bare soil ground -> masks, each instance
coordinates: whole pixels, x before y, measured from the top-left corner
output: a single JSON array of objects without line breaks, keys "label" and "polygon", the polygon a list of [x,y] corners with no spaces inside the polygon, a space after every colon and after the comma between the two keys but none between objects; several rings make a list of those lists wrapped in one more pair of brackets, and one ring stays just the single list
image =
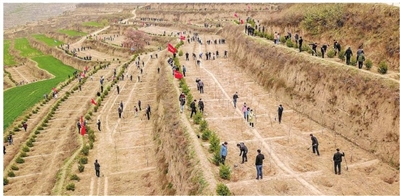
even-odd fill
[{"label": "bare soil ground", "polygon": [[[283,120],[280,125],[276,120],[279,97],[266,91],[251,78],[251,73],[246,73],[229,57],[223,58],[223,51],[228,49],[228,44],[205,44],[206,39],[212,40],[222,38],[215,35],[200,35],[203,45],[196,42],[186,43],[179,49],[190,53],[190,60],[186,62],[184,57],[180,57],[180,62],[187,67],[186,79],[195,99],[202,98],[205,104],[205,117],[211,128],[217,132],[222,141],[228,141],[228,154],[226,164],[232,168],[232,177],[230,181],[219,179],[218,168],[207,161],[212,157],[208,152],[209,143],[196,140],[196,125],[187,128],[195,142],[196,152],[200,158],[207,181],[211,182],[209,190],[214,190],[215,182],[224,182],[234,195],[297,194],[317,195],[328,194],[399,194],[398,172],[369,153],[355,146],[350,142],[284,105]],[[134,63],[130,64],[127,70],[125,79],[119,82],[120,91],[118,95],[115,86],[103,102],[99,110],[88,123],[96,132],[96,140],[94,149],[90,151],[88,164],[81,175],[77,170],[77,163],[73,165],[72,173],[77,173],[81,179],[74,192],[66,191],[61,194],[93,195],[149,194],[162,194],[161,186],[159,182],[160,172],[156,166],[155,151],[157,145],[153,140],[152,132],[154,116],[148,121],[143,114],[148,103],[154,109],[156,97],[154,91],[157,79],[157,65],[170,66],[156,59],[150,59],[150,54],[140,56],[140,62],[145,62],[144,73],[140,74]],[[99,71],[83,85],[82,91],[76,91],[61,105],[46,129],[39,134],[34,147],[14,178],[9,178],[10,184],[4,187],[4,195],[36,194],[34,195],[52,194],[58,170],[78,146],[76,121],[90,106],[90,100],[99,89],[100,76],[111,77],[114,69],[120,69],[116,63],[107,68]],[[345,160],[342,164],[342,175],[334,175],[332,157],[337,147],[346,152]],[[254,162],[257,149],[261,149],[266,158],[263,167],[264,179],[256,180]],[[241,107],[245,101],[256,112],[255,128],[251,128],[243,118]],[[6,166],[28,136],[29,132],[16,136],[14,145],[6,149],[11,153],[4,156]],[[205,60],[205,54],[201,62],[201,66],[197,66],[192,58],[192,53],[214,52],[218,50],[221,56],[215,60]],[[244,141],[249,149],[248,162],[240,164],[239,150],[235,145]],[[317,156],[307,149],[311,144],[309,133],[313,134],[319,139],[321,156]],[[148,32],[162,34],[165,28],[167,32],[181,32],[181,29],[152,27],[140,28]],[[79,55],[90,55],[94,58],[114,58],[93,49]],[[205,84],[204,94],[200,94],[196,89],[195,78],[200,78]],[[37,124],[46,113],[40,113],[31,117],[27,124]],[[96,178],[93,163],[97,158],[101,166],[101,178]],[[136,118],[133,109],[140,99],[142,103],[142,109]],[[239,95],[238,108],[234,108],[231,98],[236,91]],[[121,100],[124,104],[123,118],[118,118],[117,109]],[[189,126],[188,111],[182,115],[184,125]],[[95,129],[97,118],[102,122],[101,133]],[[80,47],[82,42],[78,42],[73,47]],[[170,54],[164,51],[158,56]],[[127,78],[133,74],[133,82]],[[141,83],[137,79],[137,75],[141,76]]]}]

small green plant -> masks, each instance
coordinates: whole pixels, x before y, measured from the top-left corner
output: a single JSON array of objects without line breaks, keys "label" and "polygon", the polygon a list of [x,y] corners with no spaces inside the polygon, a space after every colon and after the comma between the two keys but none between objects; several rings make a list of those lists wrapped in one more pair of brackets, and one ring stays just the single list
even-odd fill
[{"label": "small green plant", "polygon": [[90,146],[86,145],[82,148],[81,152],[83,155],[88,156],[89,154],[89,147]]},{"label": "small green plant", "polygon": [[216,190],[217,194],[217,195],[224,196],[230,196],[231,194],[230,190],[229,189],[225,184],[221,183],[220,182],[217,186]]},{"label": "small green plant", "polygon": [[86,116],[85,114],[85,119],[88,120],[92,119],[91,118],[91,116],[87,114]]},{"label": "small green plant", "polygon": [[93,142],[93,141],[90,140],[89,143],[89,148],[92,149],[93,149],[93,145],[94,147]]},{"label": "small green plant", "polygon": [[220,146],[220,140],[216,134],[214,133],[216,132],[212,132],[210,139],[210,144],[209,151],[212,152],[218,152],[219,154]]},{"label": "small green plant", "polygon": [[339,59],[343,61],[345,61],[345,50],[344,52],[343,50],[339,52],[338,55]]},{"label": "small green plant", "polygon": [[85,166],[81,164],[79,164],[78,167],[78,169],[80,173],[84,172],[84,170]]},{"label": "small green plant", "polygon": [[224,165],[220,165],[219,170],[219,174],[222,179],[230,180],[231,174],[231,170],[229,166]]},{"label": "small green plant", "polygon": [[335,56],[335,51],[332,49],[331,49],[327,51],[327,54],[326,52],[327,57],[332,58]]},{"label": "small green plant", "polygon": [[40,132],[41,131],[37,130],[33,133],[38,134],[40,134]]},{"label": "small green plant", "polygon": [[9,180],[7,178],[3,177],[3,185],[7,185],[9,182]]},{"label": "small green plant", "polygon": [[219,166],[222,161],[222,159],[220,155],[220,152],[218,151],[214,152],[213,155],[212,160],[211,160],[214,165]]},{"label": "small green plant", "polygon": [[22,148],[23,153],[24,152],[29,152],[30,151],[29,147],[25,146]]},{"label": "small green plant", "polygon": [[11,167],[12,170],[19,170],[19,167],[17,165],[13,164]]},{"label": "small green plant", "polygon": [[7,175],[9,176],[7,177],[15,177],[15,173],[13,171],[9,171]]},{"label": "small green plant", "polygon": [[206,141],[209,140],[209,139],[211,135],[211,130],[207,129],[203,131],[202,136],[202,140]]},{"label": "small green plant", "polygon": [[88,162],[88,158],[86,157],[81,157],[79,163],[82,164],[87,164]]},{"label": "small green plant", "polygon": [[31,140],[29,140],[28,142],[27,140],[26,146],[31,147],[33,147],[34,146]]},{"label": "small green plant", "polygon": [[23,157],[27,157],[28,156],[26,152],[21,152],[20,156]]},{"label": "small green plant", "polygon": [[183,56],[183,51],[181,49],[178,54],[179,56]]},{"label": "small green plant", "polygon": [[385,61],[383,61],[379,63],[378,72],[382,74],[386,74],[388,70],[388,67]]},{"label": "small green plant", "polygon": [[352,56],[350,60],[350,65],[355,66],[357,65],[357,62],[356,57]]},{"label": "small green plant", "polygon": [[279,42],[283,44],[287,43],[286,42],[286,40],[284,36],[282,36],[279,38]]},{"label": "small green plant", "polygon": [[75,184],[73,183],[71,183],[66,186],[66,190],[69,190],[74,191],[75,189]]},{"label": "small green plant", "polygon": [[369,59],[367,59],[365,63],[366,69],[369,70],[371,69],[373,64],[371,60]]},{"label": "small green plant", "polygon": [[13,131],[15,132],[19,132],[21,130],[17,127],[14,127]]},{"label": "small green plant", "polygon": [[194,124],[200,124],[200,123],[202,119],[202,113],[200,111],[196,112],[196,114],[194,116],[193,121],[194,119]]},{"label": "small green plant", "polygon": [[290,48],[294,47],[294,45],[291,39],[288,39],[286,42],[286,46]]},{"label": "small green plant", "polygon": [[70,178],[70,180],[73,180],[80,181],[80,178],[75,174],[73,174]]},{"label": "small green plant", "polygon": [[207,129],[208,128],[208,124],[206,120],[202,119],[204,120],[201,120],[199,128],[201,132]]}]

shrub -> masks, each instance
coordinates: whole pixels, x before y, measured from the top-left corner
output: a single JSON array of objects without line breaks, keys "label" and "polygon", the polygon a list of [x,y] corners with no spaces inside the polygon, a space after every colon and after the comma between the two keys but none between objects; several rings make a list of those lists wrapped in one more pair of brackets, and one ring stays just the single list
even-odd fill
[{"label": "shrub", "polygon": [[26,146],[31,147],[33,147],[34,146],[31,140],[29,140],[26,144]]},{"label": "shrub", "polygon": [[19,132],[21,130],[17,127],[14,127],[13,131],[15,132]]},{"label": "shrub", "polygon": [[85,166],[81,164],[79,164],[78,167],[79,172],[82,173],[84,170]]},{"label": "shrub", "polygon": [[204,120],[201,120],[199,128],[201,132],[207,129],[208,128],[208,124],[206,120],[202,119]]},{"label": "shrub", "polygon": [[280,43],[285,44],[286,42],[286,40],[284,36],[280,36],[279,41]]},{"label": "shrub", "polygon": [[274,40],[274,36],[275,35],[271,34],[266,33],[266,38],[269,40]]},{"label": "shrub", "polygon": [[83,155],[88,156],[89,152],[89,147],[90,146],[86,145],[82,148],[81,152]]},{"label": "shrub", "polygon": [[25,146],[22,148],[23,153],[24,152],[29,152],[30,151],[29,147]]},{"label": "shrub", "polygon": [[8,173],[8,177],[15,177],[15,173],[13,171],[9,171]]},{"label": "shrub", "polygon": [[14,164],[11,166],[12,171],[13,170],[19,170],[19,167]]},{"label": "shrub", "polygon": [[87,164],[88,162],[88,158],[86,157],[81,157],[79,161],[80,164]]},{"label": "shrub", "polygon": [[385,61],[383,61],[379,63],[378,72],[382,74],[386,74],[388,70],[388,67]]},{"label": "shrub", "polygon": [[89,143],[89,148],[92,149],[93,149],[93,141],[90,140]]},{"label": "shrub", "polygon": [[220,153],[221,152],[217,151],[213,153],[212,162],[214,164],[217,166],[219,166],[219,165],[222,161],[222,159],[220,155]]},{"label": "shrub", "polygon": [[183,56],[183,51],[181,49],[178,54],[179,56]]},{"label": "shrub", "polygon": [[40,134],[40,132],[41,131],[37,130],[33,133],[38,134]]},{"label": "shrub", "polygon": [[202,114],[199,110],[194,116],[194,117],[193,121],[194,119],[194,124],[200,124],[200,123],[202,119]]},{"label": "shrub", "polygon": [[220,165],[219,172],[220,177],[223,179],[230,180],[231,174],[231,170],[229,166],[224,165]]},{"label": "shrub", "polygon": [[367,70],[370,70],[372,68],[372,64],[373,65],[371,60],[369,59],[367,59],[365,65]]},{"label": "shrub", "polygon": [[66,190],[69,190],[74,191],[75,189],[75,184],[73,183],[71,183],[66,186]]},{"label": "shrub", "polygon": [[332,58],[335,56],[335,51],[332,49],[331,49],[327,51],[327,54],[326,52],[327,57]]},{"label": "shrub", "polygon": [[85,119],[88,120],[92,119],[91,118],[90,115],[86,114],[88,115],[85,115]]},{"label": "shrub", "polygon": [[220,182],[217,186],[216,190],[217,194],[218,195],[223,196],[227,196],[231,195],[231,193],[229,189],[225,184],[221,183]]},{"label": "shrub", "polygon": [[21,164],[25,162],[23,158],[19,157],[16,159],[16,163],[17,163]]},{"label": "shrub", "polygon": [[43,130],[45,129],[41,126],[39,126],[37,130]]},{"label": "shrub", "polygon": [[292,48],[294,45],[291,39],[288,39],[286,42],[286,46],[290,48]]},{"label": "shrub", "polygon": [[94,131],[91,130],[87,133],[89,133],[89,141],[94,142],[95,140],[95,136]]},{"label": "shrub", "polygon": [[7,178],[3,177],[3,185],[7,185],[9,182],[9,180]]},{"label": "shrub", "polygon": [[338,55],[339,59],[343,61],[345,61],[345,50],[344,52],[343,50],[339,52]]},{"label": "shrub", "polygon": [[214,133],[216,132],[212,132],[210,139],[210,144],[209,151],[212,152],[219,152],[220,148],[220,140],[216,134]]},{"label": "shrub", "polygon": [[203,131],[202,136],[202,140],[206,140],[205,141],[209,140],[209,139],[211,135],[211,130],[207,129]]},{"label": "shrub", "polygon": [[350,65],[355,66],[357,65],[357,62],[356,57],[352,56],[350,60]]},{"label": "shrub", "polygon": [[70,180],[73,180],[80,181],[80,178],[75,174],[73,174],[70,178]]},{"label": "shrub", "polygon": [[192,94],[188,94],[186,97],[187,105],[190,109],[190,104],[193,102],[193,98]]},{"label": "shrub", "polygon": [[27,156],[26,152],[21,152],[20,156],[23,157],[27,157],[28,155]]}]

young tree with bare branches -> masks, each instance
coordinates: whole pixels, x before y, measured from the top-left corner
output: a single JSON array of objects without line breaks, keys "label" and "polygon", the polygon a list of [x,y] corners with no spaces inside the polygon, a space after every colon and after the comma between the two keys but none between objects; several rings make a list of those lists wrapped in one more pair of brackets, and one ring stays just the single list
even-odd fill
[{"label": "young tree with bare branches", "polygon": [[150,41],[150,37],[145,33],[142,31],[132,29],[128,29],[125,33],[125,39],[122,44],[123,47],[130,48],[134,48],[135,52],[136,51],[144,49],[145,45]]}]

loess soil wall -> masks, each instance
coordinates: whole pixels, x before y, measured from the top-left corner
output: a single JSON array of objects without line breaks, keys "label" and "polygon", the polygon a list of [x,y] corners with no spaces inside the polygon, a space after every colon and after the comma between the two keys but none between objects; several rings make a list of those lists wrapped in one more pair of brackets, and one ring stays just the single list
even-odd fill
[{"label": "loess soil wall", "polygon": [[341,135],[345,138],[364,149],[374,154],[382,160],[398,168],[399,152],[399,85],[398,81],[393,80],[348,66],[310,57],[294,50],[290,50],[275,46],[272,42],[262,42],[244,34],[242,26],[230,25],[220,32],[221,36],[225,37],[229,46],[229,54],[236,62],[235,64],[240,66],[268,91],[272,91],[283,104],[305,115]]},{"label": "loess soil wall", "polygon": [[129,48],[127,48],[115,47],[97,40],[88,40],[86,39],[83,44],[85,46],[89,46],[93,49],[104,53],[116,56],[123,57],[131,56],[132,54]]},{"label": "loess soil wall", "polygon": [[161,75],[156,88],[158,106],[155,109],[159,117],[156,121],[154,133],[157,146],[158,167],[166,176],[166,182],[164,183],[167,188],[166,194],[186,195],[201,194],[203,186],[198,182],[201,175],[199,167],[195,167],[197,163],[194,158],[190,148],[191,144],[184,128],[180,122],[179,110],[176,100],[178,100],[178,96],[171,79],[166,75],[170,72],[163,66],[162,67]]},{"label": "loess soil wall", "polygon": [[37,49],[46,54],[49,54],[58,59],[62,61],[64,64],[69,65],[79,70],[83,70],[86,66],[90,67],[95,66],[99,62],[81,60],[71,56],[67,54],[62,50],[54,47],[50,47],[45,44],[45,43],[38,41],[31,37],[28,37],[29,42],[31,46]]}]

